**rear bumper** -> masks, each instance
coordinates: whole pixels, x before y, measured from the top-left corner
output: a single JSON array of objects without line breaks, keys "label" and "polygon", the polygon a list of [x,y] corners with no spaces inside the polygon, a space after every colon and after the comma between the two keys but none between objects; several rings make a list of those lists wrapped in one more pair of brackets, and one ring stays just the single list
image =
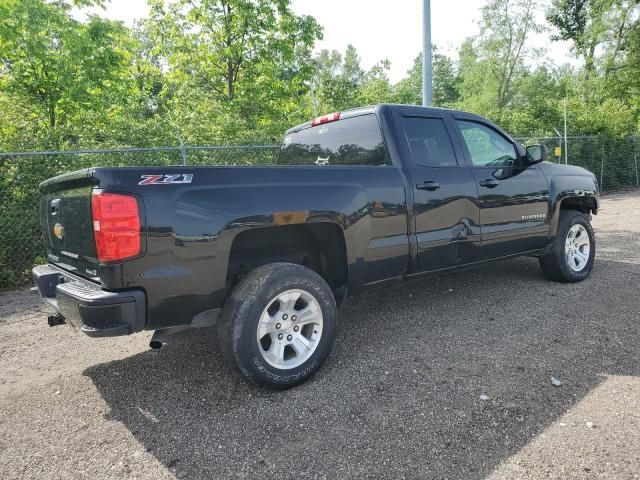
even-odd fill
[{"label": "rear bumper", "polygon": [[136,290],[113,292],[103,290],[99,285],[71,274],[53,265],[41,265],[33,268],[32,273],[38,291],[45,302],[51,306],[71,325],[91,337],[105,337],[125,335],[142,330],[145,326],[146,316],[146,300],[144,292]]}]

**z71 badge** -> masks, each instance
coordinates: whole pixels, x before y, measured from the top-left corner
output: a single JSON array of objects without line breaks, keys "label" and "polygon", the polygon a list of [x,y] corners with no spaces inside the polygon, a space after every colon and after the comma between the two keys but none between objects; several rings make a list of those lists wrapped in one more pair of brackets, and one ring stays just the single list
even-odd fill
[{"label": "z71 badge", "polygon": [[187,184],[191,183],[193,178],[193,174],[160,174],[158,175],[141,175],[141,181],[139,181],[138,185],[156,185],[179,184]]}]

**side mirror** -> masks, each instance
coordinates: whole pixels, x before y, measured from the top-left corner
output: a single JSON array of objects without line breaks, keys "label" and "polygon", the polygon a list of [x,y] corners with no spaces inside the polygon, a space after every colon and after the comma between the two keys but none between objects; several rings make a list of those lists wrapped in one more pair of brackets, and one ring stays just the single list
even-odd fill
[{"label": "side mirror", "polygon": [[547,160],[547,153],[546,149],[544,145],[538,145],[531,145],[526,147],[526,156],[528,165],[533,165],[541,162]]}]

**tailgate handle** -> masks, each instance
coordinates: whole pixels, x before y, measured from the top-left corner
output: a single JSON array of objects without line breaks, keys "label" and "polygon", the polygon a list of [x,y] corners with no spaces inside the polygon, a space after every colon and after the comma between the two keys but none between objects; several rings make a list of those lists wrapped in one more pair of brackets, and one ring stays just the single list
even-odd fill
[{"label": "tailgate handle", "polygon": [[60,199],[55,199],[51,201],[50,206],[51,215],[56,215],[59,211],[60,203]]}]

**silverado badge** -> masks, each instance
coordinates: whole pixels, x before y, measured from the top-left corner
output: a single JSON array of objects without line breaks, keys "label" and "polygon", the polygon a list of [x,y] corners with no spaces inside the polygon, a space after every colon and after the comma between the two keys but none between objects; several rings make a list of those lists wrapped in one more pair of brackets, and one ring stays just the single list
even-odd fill
[{"label": "silverado badge", "polygon": [[543,220],[547,217],[546,213],[539,213],[541,214],[522,215],[522,219],[523,221],[534,220]]},{"label": "silverado badge", "polygon": [[60,240],[62,240],[64,235],[64,228],[60,223],[56,223],[54,226],[53,231],[54,235]]}]

